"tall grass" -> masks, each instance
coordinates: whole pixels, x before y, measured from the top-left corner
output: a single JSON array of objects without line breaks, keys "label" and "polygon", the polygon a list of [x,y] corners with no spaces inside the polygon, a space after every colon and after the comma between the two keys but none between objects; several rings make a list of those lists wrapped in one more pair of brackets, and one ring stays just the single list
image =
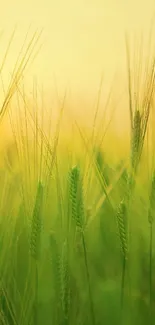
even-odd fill
[{"label": "tall grass", "polygon": [[[27,49],[24,60],[16,65],[8,92],[4,90],[5,98],[1,117],[8,116],[13,136],[13,143],[6,151],[3,168],[0,172],[1,185],[0,206],[0,307],[0,320],[2,324],[30,325],[55,324],[65,325],[136,324],[146,324],[149,318],[150,325],[155,316],[153,307],[155,300],[155,283],[153,275],[155,257],[154,252],[154,180],[154,172],[149,177],[146,169],[148,154],[153,156],[153,152],[147,151],[146,136],[151,124],[151,109],[154,109],[154,55],[151,59],[143,76],[141,72],[143,63],[140,58],[133,65],[136,69],[134,74],[127,39],[127,60],[130,130],[130,152],[124,156],[123,162],[118,156],[118,164],[111,161],[101,143],[106,141],[105,133],[100,135],[97,128],[97,123],[103,79],[100,85],[91,132],[87,135],[78,122],[69,120],[68,123],[73,123],[78,147],[65,143],[63,136],[62,127],[67,96],[65,92],[56,123],[52,118],[52,114],[45,105],[42,97],[42,105],[40,114],[37,84],[33,90],[33,101],[31,106],[22,80],[24,70],[29,59],[29,55],[39,37],[35,34]],[[13,107],[11,107],[11,98],[16,92],[16,99],[14,104],[18,112],[15,120],[13,117]],[[46,114],[50,123],[46,123]],[[153,159],[152,160],[152,170],[154,171]]]}]

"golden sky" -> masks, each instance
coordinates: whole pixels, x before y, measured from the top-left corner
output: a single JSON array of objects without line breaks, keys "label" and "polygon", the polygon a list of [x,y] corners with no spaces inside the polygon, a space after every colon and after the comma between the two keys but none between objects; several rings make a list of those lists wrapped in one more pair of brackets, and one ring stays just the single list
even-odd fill
[{"label": "golden sky", "polygon": [[[0,42],[1,57],[3,51],[6,47],[13,28],[17,23],[17,31],[10,51],[10,55],[6,64],[5,69],[10,73],[30,24],[32,24],[30,35],[38,27],[44,29],[40,41],[43,45],[38,56],[28,72],[29,77],[36,76],[48,92],[53,85],[55,79],[59,89],[63,89],[67,86],[75,99],[81,96],[88,98],[90,102],[94,99],[98,89],[102,71],[105,76],[105,88],[112,83],[114,74],[124,73],[125,69],[125,45],[124,34],[126,30],[132,37],[136,32],[139,36],[142,32],[147,40],[152,17],[153,17],[155,6],[154,0],[54,0],[4,0],[1,5],[1,11],[0,28],[3,32],[2,38]],[[120,79],[116,79],[118,85]]]}]

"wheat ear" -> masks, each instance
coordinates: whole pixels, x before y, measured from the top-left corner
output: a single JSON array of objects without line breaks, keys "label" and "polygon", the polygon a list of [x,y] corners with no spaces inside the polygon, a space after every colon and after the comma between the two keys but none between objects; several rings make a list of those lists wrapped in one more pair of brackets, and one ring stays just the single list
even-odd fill
[{"label": "wheat ear", "polygon": [[135,173],[137,169],[138,164],[139,152],[140,147],[141,133],[141,118],[140,111],[138,110],[136,110],[134,116],[133,128],[132,132],[131,149],[131,162],[132,172]]},{"label": "wheat ear", "polygon": [[83,192],[83,184],[80,173],[80,169],[76,166],[71,169],[70,174],[70,198],[72,210],[72,218],[75,220],[76,226],[80,231],[81,235],[82,243],[83,247],[85,264],[87,277],[89,295],[90,305],[91,314],[92,318],[92,324],[95,325],[95,318],[94,307],[91,289],[90,281],[90,277],[88,263],[87,253],[85,237],[84,231],[85,219],[84,207]]},{"label": "wheat ear", "polygon": [[122,272],[121,291],[121,323],[122,321],[122,317],[124,302],[124,297],[125,283],[126,267],[126,263],[128,254],[127,235],[127,222],[126,217],[127,219],[126,206],[124,200],[122,200],[119,205],[118,208],[116,216],[118,229],[120,243],[122,255]]}]

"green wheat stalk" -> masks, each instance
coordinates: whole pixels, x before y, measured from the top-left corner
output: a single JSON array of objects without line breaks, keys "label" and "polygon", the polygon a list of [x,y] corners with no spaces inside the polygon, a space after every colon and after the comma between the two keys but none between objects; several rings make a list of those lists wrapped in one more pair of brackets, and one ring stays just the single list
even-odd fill
[{"label": "green wheat stalk", "polygon": [[83,186],[80,173],[80,169],[78,166],[74,166],[70,171],[70,175],[69,179],[70,183],[70,193],[71,211],[72,217],[75,222],[76,226],[76,227],[81,234],[83,248],[84,252],[84,256],[86,271],[88,286],[90,305],[90,307],[92,319],[92,324],[95,325],[95,318],[94,307],[91,289],[90,281],[90,277],[88,263],[87,252],[85,238],[84,232],[85,222],[84,204],[83,195]]},{"label": "green wheat stalk", "polygon": [[127,216],[126,205],[124,200],[122,200],[119,205],[117,211],[116,217],[118,229],[120,244],[122,255],[122,272],[121,291],[121,318],[122,320],[122,316],[124,304],[124,299],[125,283],[126,267],[126,263],[128,255],[128,251],[127,234]]},{"label": "green wheat stalk", "polygon": [[31,228],[30,245],[30,250],[31,256],[34,262],[35,272],[35,294],[34,311],[35,325],[37,325],[38,319],[37,311],[38,297],[38,263],[40,258],[41,250],[41,238],[42,218],[42,214],[43,194],[43,186],[41,182],[39,180],[38,184],[37,193],[33,212]]},{"label": "green wheat stalk", "polygon": [[61,261],[61,268],[60,266],[61,274],[61,303],[63,315],[64,324],[68,324],[69,322],[69,317],[70,299],[70,277],[69,266],[68,249],[68,245],[67,240],[65,240],[62,246]]},{"label": "green wheat stalk", "polygon": [[53,277],[54,281],[53,280],[54,290],[54,296],[56,304],[56,309],[55,311],[56,315],[56,319],[60,319],[61,313],[61,291],[61,255],[59,249],[58,242],[54,233],[52,231],[50,234],[50,252],[52,268],[53,273]]},{"label": "green wheat stalk", "polygon": [[134,117],[133,126],[131,142],[131,165],[133,173],[135,174],[136,170],[137,170],[139,154],[141,137],[141,118],[140,111],[137,109],[135,112]]},{"label": "green wheat stalk", "polygon": [[50,249],[52,265],[53,272],[54,278],[55,296],[56,300],[56,316],[58,323],[62,323],[64,325],[69,323],[70,300],[70,277],[69,256],[68,243],[66,239],[62,244],[61,249],[61,253],[59,250],[58,243],[55,237],[54,233],[50,232]]},{"label": "green wheat stalk", "polygon": [[38,184],[37,193],[34,207],[32,219],[31,229],[30,246],[30,250],[32,258],[36,261],[38,261],[40,257],[41,243],[41,236],[42,218],[42,211],[43,193],[43,186],[41,182],[39,180]]},{"label": "green wheat stalk", "polygon": [[149,205],[148,216],[148,220],[150,228],[149,241],[149,286],[150,304],[150,318],[151,320],[152,310],[152,268],[153,250],[153,223],[154,219],[155,203],[155,170],[153,173],[151,184],[149,199]]}]

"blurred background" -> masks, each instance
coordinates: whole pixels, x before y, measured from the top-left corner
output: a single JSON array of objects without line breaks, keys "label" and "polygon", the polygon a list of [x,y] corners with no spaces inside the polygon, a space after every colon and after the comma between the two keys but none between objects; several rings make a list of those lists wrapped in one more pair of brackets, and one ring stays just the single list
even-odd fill
[{"label": "blurred background", "polygon": [[[2,33],[0,41],[0,59],[3,59],[12,31],[16,26],[16,31],[2,75],[3,81],[7,88],[9,78],[25,38],[26,34],[29,29],[29,34],[28,39],[30,40],[34,31],[38,29],[43,31],[39,42],[42,46],[37,56],[26,73],[25,78],[25,84],[30,97],[34,80],[40,87],[44,86],[44,96],[47,102],[51,100],[56,95],[62,97],[67,88],[68,100],[68,106],[75,112],[77,116],[89,124],[90,118],[96,103],[99,89],[102,77],[101,111],[103,111],[109,92],[112,86],[112,98],[109,104],[109,112],[115,111],[115,125],[118,130],[126,130],[128,118],[127,95],[127,86],[125,36],[127,32],[131,41],[130,47],[131,53],[135,47],[135,44],[140,44],[143,36],[143,57],[146,61],[148,54],[148,45],[150,33],[150,27],[154,28],[154,14],[155,4],[153,0],[132,0],[128,1],[122,0],[59,0],[55,1],[51,0],[6,0],[1,5],[1,12],[0,29]],[[123,120],[123,124],[119,122]]]}]

